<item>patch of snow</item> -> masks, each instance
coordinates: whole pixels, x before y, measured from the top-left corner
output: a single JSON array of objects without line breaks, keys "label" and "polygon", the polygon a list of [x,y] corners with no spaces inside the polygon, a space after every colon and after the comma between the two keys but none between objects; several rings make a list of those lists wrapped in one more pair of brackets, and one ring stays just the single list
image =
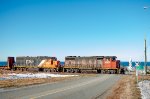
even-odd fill
[{"label": "patch of snow", "polygon": [[27,78],[44,78],[57,77],[66,77],[79,76],[77,75],[63,75],[57,74],[43,73],[39,73],[33,74],[33,73],[19,74],[11,73],[10,75],[9,73],[7,77],[1,77],[0,80],[14,79],[18,79]]},{"label": "patch of snow", "polygon": [[145,80],[138,83],[138,84],[141,91],[142,99],[150,99],[150,81],[149,80]]}]

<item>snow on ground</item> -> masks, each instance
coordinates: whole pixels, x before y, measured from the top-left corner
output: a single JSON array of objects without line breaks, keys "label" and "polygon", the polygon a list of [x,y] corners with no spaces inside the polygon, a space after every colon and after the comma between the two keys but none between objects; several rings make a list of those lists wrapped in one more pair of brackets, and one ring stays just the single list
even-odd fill
[{"label": "snow on ground", "polygon": [[141,91],[142,99],[150,99],[150,81],[149,80],[145,80],[138,83],[138,84]]},{"label": "snow on ground", "polygon": [[15,79],[26,78],[44,78],[57,77],[66,77],[79,76],[77,75],[63,75],[57,74],[43,73],[37,73],[35,74],[31,73],[21,74],[11,73],[13,74],[8,74],[8,76],[2,77],[0,77],[0,80]]}]

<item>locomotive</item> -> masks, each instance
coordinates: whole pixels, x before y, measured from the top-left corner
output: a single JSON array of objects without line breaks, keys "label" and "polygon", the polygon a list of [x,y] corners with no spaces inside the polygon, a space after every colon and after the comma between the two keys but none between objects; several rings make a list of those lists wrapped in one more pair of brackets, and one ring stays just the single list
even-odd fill
[{"label": "locomotive", "polygon": [[7,59],[7,63],[3,65],[0,66],[0,69],[13,69],[14,67],[15,60],[14,57],[8,57]]},{"label": "locomotive", "polygon": [[58,71],[58,69],[60,65],[60,61],[58,61],[56,57],[44,56],[33,56],[35,57],[29,56],[23,56],[19,57],[16,57],[16,62],[14,66],[15,71],[17,69],[27,69],[25,70],[32,68],[36,68],[40,70],[38,71],[49,71],[47,70],[52,71]]},{"label": "locomotive", "polygon": [[84,57],[78,56],[69,56],[65,57],[64,73],[65,72],[78,72],[89,71],[93,70],[94,72],[94,70],[98,73],[119,73],[120,67],[120,61],[115,59],[117,59],[117,57],[115,56],[87,56],[89,57],[82,56]]}]

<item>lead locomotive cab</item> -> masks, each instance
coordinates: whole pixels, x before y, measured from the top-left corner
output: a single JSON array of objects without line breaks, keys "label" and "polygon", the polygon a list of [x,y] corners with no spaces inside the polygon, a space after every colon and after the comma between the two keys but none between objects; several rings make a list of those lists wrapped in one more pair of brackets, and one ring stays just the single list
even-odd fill
[{"label": "lead locomotive cab", "polygon": [[104,73],[118,73],[120,68],[120,61],[116,59],[118,58],[115,56],[105,56],[103,60],[103,67],[101,68]]}]

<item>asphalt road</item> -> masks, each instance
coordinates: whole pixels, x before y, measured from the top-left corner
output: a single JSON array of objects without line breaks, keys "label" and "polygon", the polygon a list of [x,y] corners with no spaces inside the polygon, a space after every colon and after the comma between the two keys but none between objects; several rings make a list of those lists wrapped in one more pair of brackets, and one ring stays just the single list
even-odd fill
[{"label": "asphalt road", "polygon": [[95,99],[99,98],[113,86],[121,77],[120,75],[119,75],[100,74],[99,75],[87,77],[80,77],[77,79],[64,81],[56,83],[50,84],[45,84],[33,86],[27,87],[18,88],[12,89],[8,89],[0,92],[0,99]]}]

